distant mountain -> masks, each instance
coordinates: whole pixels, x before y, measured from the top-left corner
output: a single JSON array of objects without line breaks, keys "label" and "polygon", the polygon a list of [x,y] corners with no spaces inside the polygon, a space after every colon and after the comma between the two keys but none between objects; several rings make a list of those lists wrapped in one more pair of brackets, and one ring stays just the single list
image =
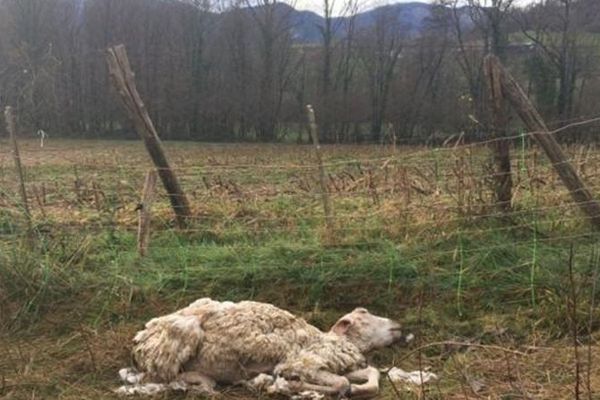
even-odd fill
[{"label": "distant mountain", "polygon": [[[451,16],[450,9],[423,2],[412,2],[408,3],[399,3],[378,7],[355,15],[355,25],[358,30],[368,29],[376,24],[379,17],[383,12],[389,18],[390,16],[396,20],[400,29],[408,35],[417,36],[427,27],[438,21],[448,21]],[[318,14],[311,11],[297,10],[285,3],[279,2],[277,6],[277,13],[290,18],[295,42],[308,44],[321,42],[320,27],[324,26],[324,18]],[[349,23],[350,17],[336,17],[333,22],[334,26],[339,26],[339,34],[345,31],[344,27]],[[459,11],[461,15],[461,24],[466,27],[470,22],[466,12],[467,8],[462,7]]]},{"label": "distant mountain", "polygon": [[426,21],[432,17],[432,11],[434,6],[432,4],[415,2],[409,3],[399,3],[376,8],[357,15],[356,23],[358,28],[367,28],[375,24],[378,17],[381,13],[395,17],[401,29],[408,33],[415,34],[421,32],[425,25]]},{"label": "distant mountain", "polygon": [[[432,22],[435,16],[439,18],[450,18],[450,10],[435,6],[429,3],[413,2],[408,3],[400,3],[378,7],[358,14],[356,15],[355,24],[358,29],[367,29],[375,24],[379,15],[384,12],[387,16],[393,16],[397,21],[401,29],[408,34],[412,36],[418,35],[426,27]],[[319,30],[319,26],[323,26],[324,18],[314,12],[308,11],[291,10],[290,18],[292,19],[295,39],[299,42],[306,43],[317,43],[321,38]],[[348,23],[349,17],[339,17],[334,19],[334,24],[344,26]]]},{"label": "distant mountain", "polygon": [[324,18],[317,14],[311,11],[292,10],[290,16],[293,28],[294,38],[297,41],[303,43],[317,43],[321,38],[319,26],[323,26]]}]

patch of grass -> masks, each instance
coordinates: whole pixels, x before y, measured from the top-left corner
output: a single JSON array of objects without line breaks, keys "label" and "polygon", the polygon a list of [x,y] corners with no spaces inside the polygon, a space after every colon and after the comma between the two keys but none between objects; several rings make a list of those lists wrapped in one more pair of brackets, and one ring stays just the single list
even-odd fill
[{"label": "patch of grass", "polygon": [[[135,252],[135,235],[117,230],[93,236],[64,236],[50,247],[31,251],[24,247],[4,245],[0,256],[1,288],[13,312],[3,320],[14,328],[36,328],[34,322],[64,306],[70,313],[98,325],[106,321],[105,315],[120,315],[138,318],[167,311],[203,296],[235,300],[252,298],[272,302],[297,310],[311,310],[316,304],[325,309],[348,309],[361,304],[398,317],[404,310],[416,307],[419,287],[425,290],[424,302],[443,311],[445,318],[463,320],[491,313],[501,315],[528,308],[531,318],[554,328],[557,335],[565,334],[564,307],[557,306],[565,296],[565,249],[569,242],[540,243],[538,269],[534,284],[538,304],[532,305],[529,297],[531,249],[529,241],[509,231],[500,233],[490,230],[487,235],[469,239],[459,234],[426,245],[405,246],[387,240],[368,247],[324,247],[314,240],[292,242],[287,238],[273,238],[269,241],[217,242],[170,232],[155,235],[148,258],[140,259]],[[581,240],[577,248],[579,274],[585,273],[595,241],[591,238]],[[149,309],[148,298],[162,300]],[[460,306],[457,302],[456,291],[460,290]],[[140,315],[136,314],[138,309],[146,311]]]},{"label": "patch of grass", "polygon": [[[463,398],[471,395],[473,381],[483,381],[486,389],[476,395],[498,398],[522,397],[565,398],[573,381],[568,334],[572,331],[569,306],[568,252],[575,242],[575,272],[579,296],[577,314],[580,321],[589,321],[591,299],[586,288],[598,279],[589,262],[599,245],[545,161],[530,156],[535,150],[523,148],[515,163],[513,214],[501,219],[493,208],[488,158],[485,151],[412,148],[391,152],[383,147],[325,146],[329,188],[335,213],[334,234],[326,231],[310,146],[214,146],[182,143],[166,144],[194,210],[187,231],[175,231],[167,198],[161,191],[155,207],[149,255],[141,260],[135,250],[135,207],[145,171],[149,166],[141,143],[53,141],[43,150],[25,141],[23,152],[36,230],[34,249],[24,239],[24,226],[17,205],[15,182],[3,174],[0,220],[0,354],[8,354],[0,363],[0,374],[8,382],[0,392],[12,398],[113,398],[107,389],[116,386],[115,371],[128,363],[128,344],[135,331],[149,318],[172,311],[202,296],[231,300],[252,299],[269,302],[296,312],[325,330],[342,314],[359,305],[402,320],[418,337],[416,347],[439,341],[466,342],[497,347],[471,348],[458,345],[434,345],[421,350],[422,361],[444,376],[439,386],[429,388],[427,398]],[[417,354],[395,349],[372,354],[375,365],[417,368]],[[579,328],[583,340],[593,344],[600,315],[593,309],[591,335],[584,323]],[[577,165],[588,172],[587,181],[599,183],[593,164],[580,157]],[[515,349],[532,355],[513,357],[498,347]],[[390,385],[385,383],[382,398],[397,398]],[[419,398],[418,393],[402,390],[404,398]],[[549,359],[545,349],[552,348],[556,359]],[[580,149],[568,149],[571,154],[588,154]],[[245,397],[247,393],[233,391],[230,396]],[[548,382],[544,373],[557,377]]]}]

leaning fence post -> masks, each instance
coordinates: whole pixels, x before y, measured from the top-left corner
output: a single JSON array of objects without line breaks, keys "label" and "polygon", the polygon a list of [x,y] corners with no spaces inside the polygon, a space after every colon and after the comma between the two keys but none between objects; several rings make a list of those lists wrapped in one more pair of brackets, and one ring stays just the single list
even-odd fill
[{"label": "leaning fence post", "polygon": [[29,207],[25,185],[24,173],[21,161],[17,139],[16,120],[12,107],[8,106],[4,110],[5,120],[13,148],[12,152],[19,183],[19,189],[21,200],[21,206],[27,222],[28,235],[32,240],[33,230],[33,225],[32,218]]},{"label": "leaning fence post", "polygon": [[495,56],[489,55],[485,57],[486,69],[492,74],[496,76],[504,96],[508,100],[528,129],[529,133],[543,149],[552,163],[554,168],[569,191],[574,201],[588,217],[590,222],[594,228],[600,230],[600,204],[595,200],[590,191],[571,164],[560,146],[523,90],[511,74],[506,70]]},{"label": "leaning fence post", "polygon": [[320,143],[319,144],[318,130],[314,111],[311,105],[306,106],[310,134],[312,139],[319,170],[319,181],[325,216],[326,225],[330,239],[333,239],[334,228],[333,221],[333,214],[326,182],[326,176],[322,158]]},{"label": "leaning fence post", "polygon": [[139,214],[138,229],[138,234],[137,238],[138,242],[138,253],[142,258],[146,255],[148,248],[150,234],[151,216],[151,209],[154,201],[156,184],[157,178],[157,174],[155,170],[149,170],[146,176],[142,194],[141,202],[139,204],[137,208]]},{"label": "leaning fence post", "polygon": [[186,219],[190,217],[191,213],[189,204],[176,176],[170,166],[153,123],[137,90],[134,78],[134,74],[131,69],[126,50],[124,45],[119,45],[108,49],[107,56],[109,71],[112,81],[119,94],[130,117],[133,121],[137,132],[142,137],[148,152],[154,163],[163,184],[166,190],[176,217],[177,224],[181,228],[186,226]]}]

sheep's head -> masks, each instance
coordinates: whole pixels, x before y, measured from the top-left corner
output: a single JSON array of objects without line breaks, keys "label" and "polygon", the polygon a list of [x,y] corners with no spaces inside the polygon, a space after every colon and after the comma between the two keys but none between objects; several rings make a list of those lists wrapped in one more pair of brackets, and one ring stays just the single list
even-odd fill
[{"label": "sheep's head", "polygon": [[401,326],[398,322],[385,318],[376,316],[370,313],[364,308],[356,308],[355,310],[339,319],[333,326],[329,332],[345,337],[359,348],[362,352],[366,352],[370,350],[387,346],[397,341],[406,340],[401,331]]}]

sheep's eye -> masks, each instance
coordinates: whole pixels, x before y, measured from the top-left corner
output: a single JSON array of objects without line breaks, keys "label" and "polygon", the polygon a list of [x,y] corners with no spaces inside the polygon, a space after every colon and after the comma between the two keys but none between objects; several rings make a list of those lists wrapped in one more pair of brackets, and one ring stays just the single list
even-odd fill
[{"label": "sheep's eye", "polygon": [[357,312],[365,314],[368,313],[368,310],[364,308],[357,308],[356,310]]}]

